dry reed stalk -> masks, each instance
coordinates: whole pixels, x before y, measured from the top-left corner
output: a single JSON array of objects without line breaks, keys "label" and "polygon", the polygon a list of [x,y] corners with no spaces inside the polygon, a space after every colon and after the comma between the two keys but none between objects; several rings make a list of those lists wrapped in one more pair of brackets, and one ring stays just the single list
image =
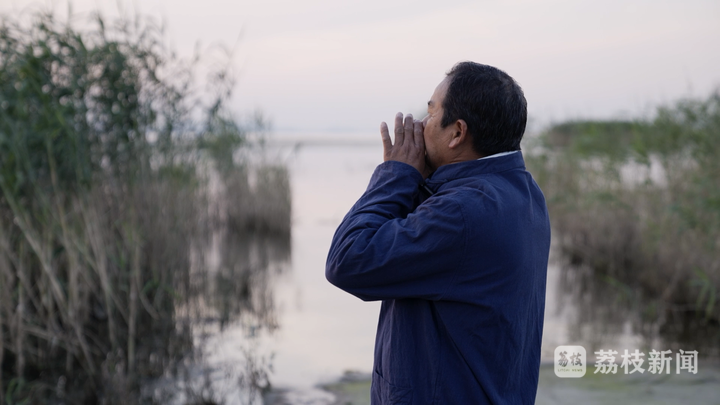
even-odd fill
[{"label": "dry reed stalk", "polygon": [[[137,296],[147,313],[155,320],[159,320],[161,317],[153,303],[150,303],[143,290],[143,285],[141,269],[142,257],[142,249],[148,244],[139,239],[141,234],[146,238],[161,238],[163,235],[147,235],[152,228],[148,229],[147,223],[145,227],[139,226],[145,219],[138,217],[136,208],[132,208],[130,217],[138,239],[131,249],[137,250],[133,256],[137,262],[133,262],[133,267],[131,270],[131,276],[134,280],[137,286],[138,295]],[[148,201],[138,201],[137,196],[141,195],[147,198],[148,190],[140,190],[140,192],[134,191],[132,199],[135,203],[134,207],[138,207],[141,212],[153,212],[153,205],[143,206]],[[160,202],[159,196],[154,196],[158,198],[154,200],[159,202],[160,206],[169,206],[164,202]],[[154,191],[152,186],[148,188]]]},{"label": "dry reed stalk", "polygon": [[132,255],[131,260],[130,295],[129,299],[130,311],[128,330],[128,372],[133,372],[135,368],[135,345],[138,311],[138,302],[139,286],[138,284],[140,268],[140,251],[141,245],[134,228],[130,232],[129,237],[131,252]]},{"label": "dry reed stalk", "polygon": [[[107,255],[103,235],[99,228],[100,219],[94,207],[89,204],[80,210],[84,222],[85,230],[85,234],[90,243],[90,247],[92,252],[92,262],[89,266],[96,271],[100,280],[100,286],[102,290],[104,299],[106,313],[108,320],[108,332],[112,350],[114,353],[119,346],[117,335],[117,328],[113,311],[113,303],[118,301],[114,296],[107,265]],[[127,320],[127,315],[122,314],[126,320]],[[89,253],[87,258],[90,259]]]},{"label": "dry reed stalk", "polygon": [[[32,288],[26,272],[18,272],[16,275],[20,283],[19,287],[23,289],[27,297],[33,305],[34,308],[42,308],[40,300],[37,296]],[[16,255],[12,254],[9,250],[9,245],[2,246],[2,249],[6,255],[15,268],[19,268],[19,259]],[[8,272],[10,269],[8,266]]]},{"label": "dry reed stalk", "polygon": [[56,165],[51,142],[46,137],[46,146],[52,187],[54,196],[57,220],[59,221],[62,234],[61,238],[68,261],[68,278],[67,282],[68,294],[67,317],[70,324],[74,330],[76,337],[85,358],[87,369],[91,376],[95,373],[95,369],[90,351],[83,330],[83,320],[80,314],[79,279],[80,264],[70,239],[68,227],[66,220],[67,214],[65,211],[63,201],[63,195],[58,185]]},{"label": "dry reed stalk", "polygon": [[[23,326],[25,309],[24,306],[24,295],[22,289],[18,289],[18,303],[15,318],[15,340],[16,362],[16,375],[23,376],[25,367],[25,356],[24,345],[25,341],[24,324]],[[23,268],[19,268],[18,271],[24,270]]]},{"label": "dry reed stalk", "polygon": [[77,254],[70,239],[67,223],[65,219],[67,215],[58,201],[57,210],[57,214],[62,232],[61,239],[68,261],[68,266],[67,270],[68,276],[67,284],[68,292],[68,312],[67,317],[74,332],[79,346],[84,356],[87,369],[90,375],[95,374],[95,368],[88,344],[84,334],[83,320],[80,311],[80,283],[79,274],[81,269]]},{"label": "dry reed stalk", "polygon": [[30,225],[30,221],[23,215],[23,211],[7,189],[5,191],[4,182],[0,181],[4,193],[9,206],[13,214],[15,224],[19,227],[23,235],[40,262],[41,268],[45,274],[50,285],[52,293],[60,310],[61,317],[67,313],[67,305],[65,297],[59,282],[55,276],[50,257],[50,252],[44,249],[39,235],[37,235]]},{"label": "dry reed stalk", "polygon": [[117,321],[112,314],[116,311],[127,324],[128,314],[113,286],[113,275],[108,266],[109,257],[112,253],[108,247],[113,239],[112,231],[107,228],[103,219],[97,212],[102,209],[102,195],[95,193],[87,203],[80,203],[79,211],[85,232],[84,236],[89,240],[89,248],[85,254],[88,264],[97,274],[100,281],[100,287],[103,293],[108,318],[108,322],[113,324],[108,328],[116,331],[110,334],[112,340],[115,335],[116,346],[119,346],[119,329]]},{"label": "dry reed stalk", "polygon": [[[10,266],[9,262],[4,255],[0,255],[0,405],[4,405],[5,401],[4,400],[5,394],[3,380],[2,366],[4,359],[4,352],[5,348],[4,339],[4,318],[3,314],[5,307],[6,309],[4,299],[10,296],[7,291],[8,279],[7,275],[10,271],[9,266]],[[4,246],[8,243],[4,235],[4,224],[0,220],[0,246]]]},{"label": "dry reed stalk", "polygon": [[[5,393],[3,383],[3,378],[1,366],[3,364],[5,347],[4,346],[3,320],[3,310],[4,309],[0,308],[0,405],[4,405],[5,401],[4,402]],[[4,286],[4,282],[1,286],[0,287]]]}]

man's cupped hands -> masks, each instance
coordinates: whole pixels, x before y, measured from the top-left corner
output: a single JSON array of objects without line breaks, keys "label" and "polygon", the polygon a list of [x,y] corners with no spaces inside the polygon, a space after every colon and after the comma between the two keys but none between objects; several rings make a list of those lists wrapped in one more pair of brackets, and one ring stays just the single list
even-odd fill
[{"label": "man's cupped hands", "polygon": [[410,165],[419,171],[424,178],[427,178],[430,173],[428,166],[427,168],[425,157],[426,153],[424,139],[424,126],[422,121],[418,120],[414,120],[412,114],[408,114],[403,118],[403,114],[400,112],[396,114],[394,126],[394,145],[390,136],[388,125],[383,121],[380,128],[383,143],[384,155],[384,161],[399,161]]}]

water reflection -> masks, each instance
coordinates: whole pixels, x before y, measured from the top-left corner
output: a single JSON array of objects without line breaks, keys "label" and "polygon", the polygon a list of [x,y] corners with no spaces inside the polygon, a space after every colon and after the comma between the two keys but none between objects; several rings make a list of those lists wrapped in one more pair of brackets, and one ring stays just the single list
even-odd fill
[{"label": "water reflection", "polygon": [[[610,277],[595,274],[592,269],[571,263],[568,259],[561,256],[560,252],[555,252],[557,261],[554,271],[557,285],[552,287],[554,296],[548,296],[549,305],[558,311],[550,316],[564,318],[565,341],[557,344],[579,344],[585,346],[589,355],[594,351],[613,349],[622,354],[626,348],[630,351],[637,349],[647,353],[651,350],[672,350],[674,354],[679,350],[697,350],[701,358],[717,358],[720,354],[720,326],[694,311],[694,304],[685,307],[669,306],[661,301],[642,297],[639,290]],[[553,353],[543,351],[547,356]]]},{"label": "water reflection", "polygon": [[279,327],[277,319],[272,291],[269,284],[273,275],[280,274],[288,268],[290,256],[290,242],[289,235],[271,235],[255,233],[242,233],[226,230],[214,234],[209,260],[210,264],[207,274],[207,281],[201,298],[212,310],[207,316],[216,318],[222,331],[228,323],[240,320],[253,330],[265,328],[271,331]]},{"label": "water reflection", "polygon": [[[176,366],[166,368],[166,376],[150,384],[144,389],[145,400],[150,402],[182,404],[195,403],[259,403],[261,394],[269,389],[272,357],[258,349],[258,338],[275,332],[279,326],[272,286],[274,277],[288,270],[290,255],[290,235],[250,232],[239,232],[227,226],[210,232],[206,238],[199,238],[196,242],[194,265],[185,284],[187,297],[177,309],[177,330],[190,336],[192,346]],[[219,338],[229,330],[238,356],[225,358],[215,350]]]},{"label": "water reflection", "polygon": [[[231,403],[226,398],[234,398],[235,403],[259,403],[261,394],[269,389],[273,357],[258,349],[258,337],[274,334],[279,327],[276,304],[272,287],[274,278],[286,272],[290,262],[290,193],[287,169],[276,166],[258,166],[253,168],[243,167],[219,173],[210,171],[210,185],[203,195],[205,207],[194,220],[197,225],[187,252],[177,252],[189,256],[191,264],[189,271],[178,273],[173,287],[175,332],[182,345],[166,349],[170,356],[158,360],[160,378],[146,383],[142,389],[141,400],[146,403],[193,404]],[[222,336],[232,336],[235,357],[217,351],[218,341]]]}]

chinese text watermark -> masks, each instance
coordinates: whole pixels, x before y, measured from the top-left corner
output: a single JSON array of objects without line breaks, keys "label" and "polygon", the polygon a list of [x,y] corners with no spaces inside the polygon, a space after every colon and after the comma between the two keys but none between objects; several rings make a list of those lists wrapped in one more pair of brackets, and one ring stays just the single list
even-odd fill
[{"label": "chinese text watermark", "polygon": [[[647,355],[637,349],[631,352],[626,348],[622,354],[614,350],[600,350],[595,352],[594,374],[616,374],[620,372],[626,374],[638,373],[642,374],[646,372],[653,374],[670,374],[674,371],[677,375],[683,372],[697,374],[698,370],[698,351],[678,350],[675,354],[671,350],[659,351],[653,349]],[[555,349],[554,366],[556,376],[564,378],[577,378],[585,376],[587,359],[585,348],[581,346],[559,346]]]}]

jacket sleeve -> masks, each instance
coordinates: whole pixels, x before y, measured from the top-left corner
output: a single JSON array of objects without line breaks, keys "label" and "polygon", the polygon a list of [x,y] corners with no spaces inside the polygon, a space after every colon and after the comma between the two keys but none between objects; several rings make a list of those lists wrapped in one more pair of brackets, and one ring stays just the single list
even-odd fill
[{"label": "jacket sleeve", "polygon": [[466,242],[463,215],[460,205],[450,195],[436,194],[414,208],[413,203],[419,190],[418,186],[423,180],[419,172],[411,166],[401,162],[387,161],[377,167],[366,191],[345,217],[335,232],[326,264],[326,278],[334,285],[366,301],[373,300],[412,298],[439,300],[453,282],[465,256]]}]

